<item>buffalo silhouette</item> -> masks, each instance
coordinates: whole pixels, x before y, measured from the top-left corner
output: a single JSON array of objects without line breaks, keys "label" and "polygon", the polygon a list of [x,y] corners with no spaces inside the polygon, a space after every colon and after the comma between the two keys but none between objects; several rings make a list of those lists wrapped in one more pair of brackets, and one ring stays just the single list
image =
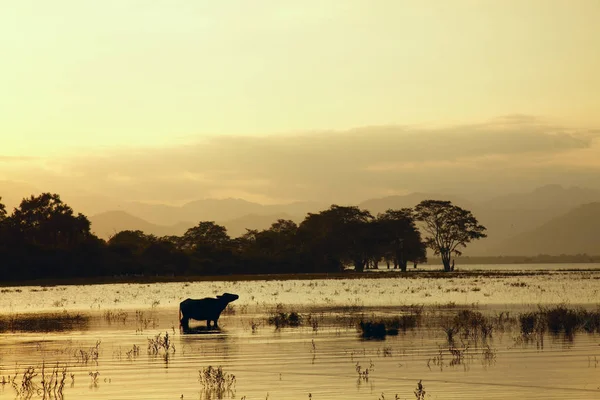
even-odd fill
[{"label": "buffalo silhouette", "polygon": [[214,328],[218,328],[218,320],[222,311],[226,308],[227,304],[238,299],[240,297],[235,294],[225,293],[215,298],[192,299],[188,298],[180,303],[179,314],[181,326],[185,329],[189,329],[189,319],[192,319],[200,321],[207,320],[207,328],[211,326],[211,321],[214,321]]}]

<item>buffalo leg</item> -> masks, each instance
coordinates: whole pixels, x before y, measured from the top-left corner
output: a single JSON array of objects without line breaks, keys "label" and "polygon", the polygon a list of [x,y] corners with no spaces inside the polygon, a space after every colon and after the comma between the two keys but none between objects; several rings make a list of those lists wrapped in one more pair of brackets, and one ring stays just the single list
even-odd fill
[{"label": "buffalo leg", "polygon": [[185,329],[189,329],[189,319],[185,317],[183,317],[180,322],[181,326]]}]

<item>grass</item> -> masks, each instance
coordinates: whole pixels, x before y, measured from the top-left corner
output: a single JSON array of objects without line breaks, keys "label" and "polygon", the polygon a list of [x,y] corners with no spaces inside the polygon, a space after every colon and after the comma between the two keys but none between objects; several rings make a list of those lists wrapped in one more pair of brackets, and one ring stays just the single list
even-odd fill
[{"label": "grass", "polygon": [[421,317],[421,313],[413,312],[415,313],[405,314],[398,317],[384,318],[377,320],[362,320],[359,322],[357,327],[363,338],[370,339],[383,339],[388,335],[397,335],[401,329],[405,333],[408,329],[413,329],[417,327]]},{"label": "grass", "polygon": [[103,317],[106,322],[110,324],[115,323],[120,323],[125,324],[128,318],[128,313],[123,310],[108,310],[103,313]]},{"label": "grass", "polygon": [[414,392],[415,396],[417,400],[425,400],[426,391],[425,391],[423,386],[422,384],[422,380],[420,380],[417,385],[417,387]]},{"label": "grass", "polygon": [[90,317],[79,313],[73,314],[66,312],[59,313],[43,313],[17,314],[5,316],[0,316],[0,332],[58,332],[78,330],[85,330],[88,328]]},{"label": "grass", "polygon": [[267,321],[269,325],[274,325],[277,330],[283,327],[298,327],[302,325],[304,318],[300,314],[295,311],[285,312],[282,304],[277,304],[276,309],[272,311]]},{"label": "grass", "polygon": [[479,312],[466,309],[458,311],[450,321],[446,321],[445,326],[442,327],[445,333],[448,343],[453,344],[456,337],[476,342],[480,340],[485,341],[493,336],[492,334],[494,327],[493,319],[485,316]]},{"label": "grass", "polygon": [[97,364],[100,352],[100,347],[101,341],[97,339],[95,346],[90,347],[89,349],[79,349],[74,352],[74,356],[78,363],[86,364],[91,361]]},{"label": "grass", "polygon": [[226,372],[224,372],[221,366],[215,368],[211,366],[199,370],[199,379],[204,391],[204,398],[209,399],[213,398],[220,399],[227,397],[233,398],[235,394],[235,376]]},{"label": "grass", "polygon": [[147,351],[148,355],[155,356],[161,355],[167,363],[168,362],[170,355],[175,353],[176,349],[169,336],[167,331],[163,337],[161,333],[152,338],[148,338],[148,344]]},{"label": "grass", "polygon": [[573,333],[584,331],[588,333],[600,333],[600,308],[594,311],[589,311],[582,308],[569,308],[564,305],[558,305],[550,307],[540,307],[538,311],[521,314],[519,316],[520,329],[523,336],[540,335],[548,331],[555,335],[563,333],[568,336],[575,334]]},{"label": "grass", "polygon": [[67,367],[58,363],[51,368],[47,368],[44,362],[41,367],[31,366],[26,367],[22,371],[16,368],[13,377],[9,376],[7,380],[3,375],[1,383],[3,385],[10,384],[16,393],[16,398],[25,399],[30,399],[37,396],[43,399],[62,399],[65,383],[67,376]]}]

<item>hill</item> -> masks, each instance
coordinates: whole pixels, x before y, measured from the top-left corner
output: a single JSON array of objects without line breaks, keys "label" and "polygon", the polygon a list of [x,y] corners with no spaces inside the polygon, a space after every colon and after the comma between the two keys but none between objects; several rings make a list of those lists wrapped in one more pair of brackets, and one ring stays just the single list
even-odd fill
[{"label": "hill", "polygon": [[128,230],[140,230],[147,234],[152,234],[157,236],[176,235],[181,235],[194,224],[182,222],[174,225],[168,226],[157,225],[123,211],[108,211],[90,217],[91,229],[96,235],[102,238],[107,239],[119,231]]},{"label": "hill", "polygon": [[298,224],[303,218],[295,218],[287,214],[260,215],[250,214],[245,216],[227,221],[220,222],[220,224],[226,227],[230,237],[238,237],[246,233],[248,229],[262,230],[267,229],[275,222],[279,219],[285,219],[292,220]]},{"label": "hill", "polygon": [[388,196],[381,198],[368,199],[360,203],[358,206],[369,211],[375,216],[379,213],[382,213],[389,209],[412,208],[422,201],[427,199],[436,200],[448,200],[455,204],[468,209],[472,208],[472,204],[467,200],[457,196],[432,193],[420,193],[418,192],[405,195]]},{"label": "hill", "polygon": [[[110,211],[95,215],[90,218],[92,232],[103,239],[107,239],[116,233],[123,230],[140,230],[147,234],[152,234],[158,236],[162,236],[175,235],[180,236],[184,234],[186,230],[196,225],[191,222],[180,222],[176,224],[166,225],[154,224],[124,211]],[[299,223],[302,218],[295,218],[287,214],[281,214],[261,215],[251,214],[225,221],[216,221],[217,223],[226,227],[229,235],[233,238],[243,235],[247,229],[255,229],[262,230],[268,228],[279,219],[291,219]]]},{"label": "hill", "polygon": [[600,254],[600,201],[579,206],[561,216],[556,217],[536,228],[522,233],[502,242],[498,247],[491,249],[491,253],[498,255],[531,255],[546,254],[550,255],[573,254],[581,254],[586,253],[590,255]]}]

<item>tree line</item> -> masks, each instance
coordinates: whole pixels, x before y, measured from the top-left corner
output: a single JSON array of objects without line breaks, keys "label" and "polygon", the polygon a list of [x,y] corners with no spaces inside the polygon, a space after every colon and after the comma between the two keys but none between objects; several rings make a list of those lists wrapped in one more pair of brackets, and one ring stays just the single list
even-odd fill
[{"label": "tree line", "polygon": [[[73,278],[136,275],[184,276],[230,274],[339,272],[349,267],[359,272],[381,267],[406,271],[409,264],[426,262],[427,246],[441,257],[444,271],[453,271],[452,255],[460,255],[460,249],[473,240],[485,237],[485,229],[470,212],[447,201],[425,200],[412,209],[389,210],[375,216],[359,207],[332,205],[329,209],[316,213],[309,213],[300,224],[290,220],[280,219],[264,230],[249,230],[241,237],[231,238],[224,227],[212,221],[201,221],[182,235],[159,237],[139,231],[120,231],[105,241],[94,235],[87,217],[81,213],[77,214],[55,194],[43,193],[23,199],[10,215],[0,199],[0,269],[3,280],[22,280],[48,278]],[[422,237],[421,228],[427,236]]]}]

